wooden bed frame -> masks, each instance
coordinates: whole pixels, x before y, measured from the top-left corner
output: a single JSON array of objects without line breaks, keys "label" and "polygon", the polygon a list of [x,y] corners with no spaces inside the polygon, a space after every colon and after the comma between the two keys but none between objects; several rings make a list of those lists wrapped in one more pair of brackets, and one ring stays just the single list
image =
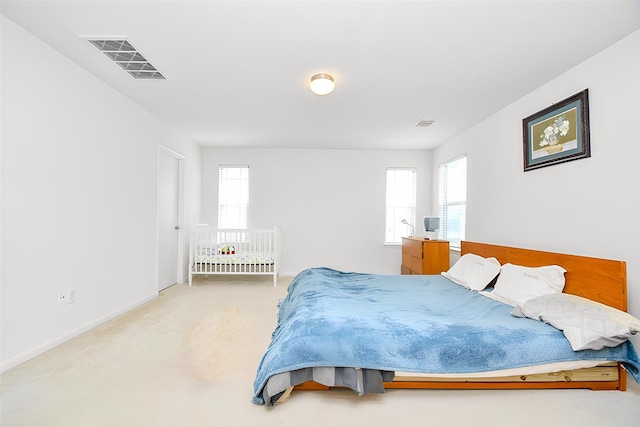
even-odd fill
[{"label": "wooden bed frame", "polygon": [[[494,245],[481,243],[463,241],[461,245],[461,255],[472,253],[485,257],[496,257],[502,265],[508,263],[533,267],[548,265],[559,265],[567,270],[565,275],[566,281],[564,292],[581,296],[610,306],[625,311],[627,310],[627,285],[626,262]],[[595,367],[542,374],[488,378],[452,378],[416,376],[406,377],[396,376],[393,381],[384,383],[385,389],[569,389],[586,388],[594,390],[626,390],[626,372],[619,362]],[[295,390],[327,390],[331,388],[314,382],[307,382],[295,387]]]}]

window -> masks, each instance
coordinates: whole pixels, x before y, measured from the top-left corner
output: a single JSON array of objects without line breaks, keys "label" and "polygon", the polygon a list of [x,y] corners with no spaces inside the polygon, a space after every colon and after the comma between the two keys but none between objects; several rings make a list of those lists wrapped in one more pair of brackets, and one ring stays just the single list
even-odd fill
[{"label": "window", "polygon": [[412,228],[402,223],[402,219],[406,219],[411,225],[415,227],[416,190],[416,168],[388,168],[386,172],[386,214],[385,243],[390,244],[401,243],[401,236],[408,236]]},{"label": "window", "polygon": [[249,198],[249,170],[248,166],[219,166],[219,173],[218,210],[218,229],[247,229],[247,217]]},{"label": "window", "polygon": [[442,239],[449,241],[451,248],[460,249],[460,242],[465,239],[466,215],[466,193],[467,159],[466,154],[449,161],[439,166],[439,209],[441,220],[441,231]]}]

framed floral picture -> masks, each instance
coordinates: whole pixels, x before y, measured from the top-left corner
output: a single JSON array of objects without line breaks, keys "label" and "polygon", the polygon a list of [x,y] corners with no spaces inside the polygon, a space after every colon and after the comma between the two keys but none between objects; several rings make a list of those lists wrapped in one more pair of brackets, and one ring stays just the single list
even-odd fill
[{"label": "framed floral picture", "polygon": [[578,93],[536,113],[523,119],[523,137],[524,171],[530,170],[578,159],[590,157],[588,88]]}]

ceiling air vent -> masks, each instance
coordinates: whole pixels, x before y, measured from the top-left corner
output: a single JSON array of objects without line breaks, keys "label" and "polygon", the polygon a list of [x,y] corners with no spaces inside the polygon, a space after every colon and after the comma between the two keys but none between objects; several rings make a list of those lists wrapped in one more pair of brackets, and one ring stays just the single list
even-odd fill
[{"label": "ceiling air vent", "polygon": [[418,128],[425,128],[430,126],[436,121],[434,120],[427,120],[421,119],[423,120],[418,120],[414,125],[413,127]]},{"label": "ceiling air vent", "polygon": [[114,62],[136,79],[159,80],[166,80],[166,77],[152,64],[126,39],[88,39],[89,42]]}]

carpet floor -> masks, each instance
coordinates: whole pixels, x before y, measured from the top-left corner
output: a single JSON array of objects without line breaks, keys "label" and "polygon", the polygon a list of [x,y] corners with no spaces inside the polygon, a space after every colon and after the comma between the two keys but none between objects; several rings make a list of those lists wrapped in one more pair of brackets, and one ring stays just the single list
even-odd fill
[{"label": "carpet floor", "polygon": [[3,427],[72,426],[140,427],[183,426],[391,426],[576,426],[637,426],[640,422],[640,387],[629,378],[627,392],[576,390],[461,391],[457,390],[390,390],[383,395],[357,397],[351,390],[333,390],[329,392],[294,392],[287,403],[271,408],[252,404],[253,384],[258,364],[269,343],[276,321],[278,299],[284,298],[290,278],[281,278],[278,287],[273,288],[271,279],[255,276],[198,277],[193,286],[178,284],[160,293],[158,298],[120,317],[102,325],[2,374],[0,423]]}]

